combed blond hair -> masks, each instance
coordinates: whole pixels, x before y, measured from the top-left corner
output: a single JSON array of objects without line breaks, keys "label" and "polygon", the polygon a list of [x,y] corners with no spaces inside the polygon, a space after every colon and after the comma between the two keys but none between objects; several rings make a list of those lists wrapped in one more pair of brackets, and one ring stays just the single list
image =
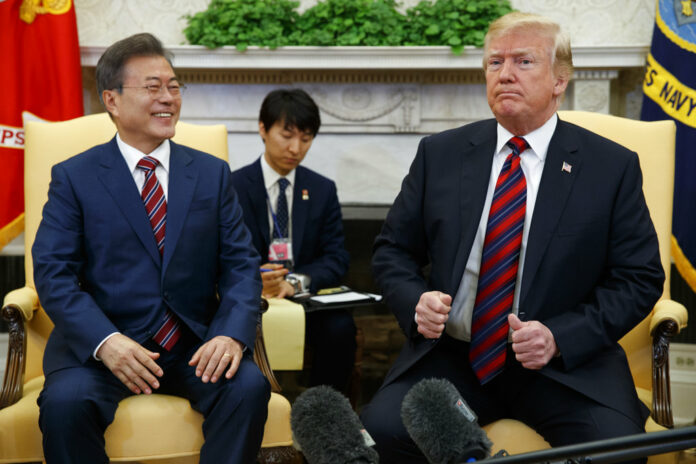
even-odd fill
[{"label": "combed blond hair", "polygon": [[524,30],[533,31],[552,39],[554,43],[554,49],[551,57],[553,69],[557,77],[565,78],[568,82],[572,78],[573,70],[572,54],[569,36],[561,28],[559,24],[544,16],[529,13],[517,12],[511,12],[493,21],[490,25],[484,40],[484,47],[483,68],[486,69],[489,52],[490,41],[516,30]]}]

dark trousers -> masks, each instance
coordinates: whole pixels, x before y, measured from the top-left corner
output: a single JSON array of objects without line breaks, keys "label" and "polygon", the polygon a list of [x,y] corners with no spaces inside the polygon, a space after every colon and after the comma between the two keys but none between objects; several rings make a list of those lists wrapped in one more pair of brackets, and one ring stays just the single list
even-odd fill
[{"label": "dark trousers", "polygon": [[306,313],[306,341],[312,352],[312,367],[310,375],[310,386],[323,385],[329,385],[341,392],[345,392],[355,361],[356,341],[356,327],[350,311],[337,309],[338,310],[320,310]]},{"label": "dark trousers", "polygon": [[[171,352],[164,351],[153,342],[146,342],[146,348],[161,353],[158,363],[165,373],[156,392],[188,398],[193,408],[204,416],[203,431],[205,442],[201,449],[200,463],[254,463],[262,440],[270,391],[269,384],[249,355],[245,355],[235,376],[229,380],[222,378],[215,383],[204,384],[187,363],[200,344],[192,341],[190,337],[183,337]],[[39,423],[43,436],[44,454],[47,464],[58,463],[109,463],[105,452],[104,432],[113,419],[119,401],[133,394],[100,362],[91,359],[86,365],[59,370],[49,374],[38,400],[40,411]]]},{"label": "dark trousers", "polygon": [[[514,353],[508,348],[505,370],[484,386],[480,385],[468,361],[468,343],[457,341],[445,335],[442,341],[405,373],[389,384],[383,385],[362,413],[361,418],[367,430],[375,441],[381,464],[397,463],[402,464],[418,463],[427,464],[426,459],[409,436],[400,416],[401,404],[405,395],[414,384],[425,378],[445,378],[454,384],[464,399],[478,415],[481,426],[502,418],[516,419],[530,426],[546,439],[552,446],[560,446],[645,432],[644,428],[618,411],[605,406],[535,371],[523,368],[514,358]],[[644,463],[646,459],[639,459],[635,463]]]}]

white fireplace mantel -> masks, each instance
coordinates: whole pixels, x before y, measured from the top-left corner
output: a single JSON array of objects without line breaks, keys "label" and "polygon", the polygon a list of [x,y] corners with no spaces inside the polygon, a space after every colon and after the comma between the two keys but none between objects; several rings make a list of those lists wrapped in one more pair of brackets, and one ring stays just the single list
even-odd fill
[{"label": "white fireplace mantel", "polygon": [[[382,206],[392,204],[422,136],[492,116],[486,98],[481,49],[468,47],[459,55],[453,54],[449,47],[282,47],[275,50],[253,46],[241,53],[232,46],[211,50],[201,46],[167,46],[174,54],[173,64],[187,88],[181,115],[182,120],[202,124],[224,124],[228,127],[231,168],[238,168],[256,159],[264,148],[258,133],[258,110],[265,95],[274,88],[291,86],[303,88],[313,97],[321,111],[322,128],[303,164],[336,181],[342,205]],[[631,88],[638,85],[648,46],[590,45],[573,48],[575,72],[561,108],[609,113],[611,101],[619,101],[611,92],[631,81]],[[83,66],[89,79],[105,46],[83,46],[81,50]],[[94,83],[86,82],[86,95],[95,100]],[[96,100],[93,111],[102,111],[100,104]],[[358,215],[368,214],[361,210]]]},{"label": "white fireplace mantel", "polygon": [[[481,69],[483,52],[480,48],[466,47],[461,55],[454,55],[449,47],[437,46],[373,47],[325,47],[303,46],[281,47],[274,50],[258,47],[250,47],[242,53],[230,46],[210,50],[202,46],[184,45],[169,48],[174,54],[174,67],[207,70],[213,69],[260,70],[389,70],[412,69],[435,70],[470,70]],[[648,46],[584,46],[573,48],[574,64],[577,69],[615,69],[640,67],[644,65]],[[94,67],[106,46],[83,46],[81,50],[82,66]]]}]

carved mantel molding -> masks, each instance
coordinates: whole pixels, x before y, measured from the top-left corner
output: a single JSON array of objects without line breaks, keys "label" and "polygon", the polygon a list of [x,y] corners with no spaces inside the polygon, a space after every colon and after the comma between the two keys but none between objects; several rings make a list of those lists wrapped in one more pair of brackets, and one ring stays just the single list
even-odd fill
[{"label": "carved mantel molding", "polygon": [[[183,45],[168,48],[174,53],[174,66],[180,69],[215,70],[313,70],[317,71],[336,70],[361,70],[366,71],[385,70],[481,70],[483,54],[482,49],[467,46],[461,55],[453,55],[449,47],[432,46],[383,47],[283,47],[273,50],[257,47],[249,47],[245,52],[239,52],[233,47],[224,47],[212,50],[201,46]],[[613,69],[644,67],[648,46],[582,46],[573,48],[574,63],[577,69]],[[81,48],[82,66],[94,67],[106,46],[86,46]]]}]

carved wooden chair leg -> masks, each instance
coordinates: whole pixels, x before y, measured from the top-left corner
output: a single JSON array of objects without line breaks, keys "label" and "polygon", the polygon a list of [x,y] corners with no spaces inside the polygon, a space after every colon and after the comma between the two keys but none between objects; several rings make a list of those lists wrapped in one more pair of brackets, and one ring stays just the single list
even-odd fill
[{"label": "carved wooden chair leg", "polygon": [[669,378],[669,347],[670,341],[679,331],[679,325],[673,320],[665,320],[656,327],[653,334],[653,408],[652,417],[659,424],[668,428],[673,428],[673,416],[671,404],[671,392]]},{"label": "carved wooden chair leg", "polygon": [[9,343],[5,374],[0,395],[0,410],[15,403],[21,399],[23,391],[24,377],[26,359],[27,345],[25,323],[20,309],[12,305],[8,305],[2,308],[2,316],[9,326]]}]

